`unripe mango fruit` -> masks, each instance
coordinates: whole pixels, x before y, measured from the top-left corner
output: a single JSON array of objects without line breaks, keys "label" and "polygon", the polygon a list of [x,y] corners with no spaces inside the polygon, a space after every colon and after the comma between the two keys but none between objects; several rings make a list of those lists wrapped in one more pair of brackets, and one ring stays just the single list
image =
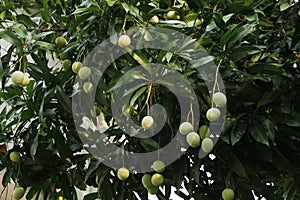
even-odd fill
[{"label": "unripe mango fruit", "polygon": [[154,123],[154,121],[152,117],[150,116],[145,116],[144,118],[143,116],[142,123],[142,127],[146,129],[148,129],[152,127]]},{"label": "unripe mango fruit", "polygon": [[12,151],[14,152],[11,152],[9,156],[11,161],[16,163],[20,162],[20,153],[16,151]]},{"label": "unripe mango fruit", "polygon": [[121,180],[126,180],[129,176],[129,170],[126,168],[123,167],[119,169],[117,173],[118,178]]},{"label": "unripe mango fruit", "polygon": [[233,200],[235,195],[233,190],[229,188],[227,188],[223,190],[222,193],[222,198],[225,200]]},{"label": "unripe mango fruit", "polygon": [[163,175],[162,175],[158,173],[154,174],[153,174],[151,178],[151,183],[155,186],[159,186],[163,184],[164,180],[164,179]]},{"label": "unripe mango fruit", "polygon": [[78,72],[78,75],[81,80],[84,80],[90,77],[91,75],[91,69],[88,67],[81,67]]},{"label": "unripe mango fruit", "polygon": [[190,132],[187,136],[186,138],[188,143],[190,146],[195,148],[199,146],[200,144],[200,136],[195,132]]},{"label": "unripe mango fruit", "polygon": [[65,45],[66,47],[67,41],[64,37],[60,36],[61,37],[57,37],[55,40],[55,43],[58,48],[63,48]]},{"label": "unripe mango fruit", "polygon": [[21,71],[16,71],[12,74],[11,79],[12,83],[15,85],[20,85],[22,82],[24,78],[24,73]]},{"label": "unripe mango fruit", "polygon": [[203,152],[208,153],[213,149],[213,142],[211,138],[204,138],[202,142],[201,147],[203,151]]},{"label": "unripe mango fruit", "polygon": [[177,13],[176,11],[169,11],[166,16],[168,20],[176,20],[180,19],[180,17]]},{"label": "unripe mango fruit", "polygon": [[161,173],[165,170],[165,166],[164,162],[160,160],[158,160],[154,161],[154,162],[151,167],[152,167],[153,170],[159,173]]},{"label": "unripe mango fruit", "polygon": [[148,189],[155,187],[152,183],[151,180],[151,175],[150,174],[146,174],[144,175],[143,175],[142,179],[142,183],[145,188]]},{"label": "unripe mango fruit", "polygon": [[72,70],[74,73],[78,73],[79,69],[82,67],[82,63],[80,62],[74,62],[72,65]]},{"label": "unripe mango fruit", "polygon": [[212,108],[208,110],[206,114],[207,119],[210,121],[214,121],[218,120],[221,114],[219,109],[215,108]]},{"label": "unripe mango fruit", "polygon": [[124,48],[130,45],[131,44],[131,40],[129,36],[127,35],[123,35],[119,37],[118,41],[118,45],[122,48]]},{"label": "unripe mango fruit", "polygon": [[215,104],[219,107],[223,107],[225,106],[227,102],[227,98],[226,97],[223,93],[219,92],[218,92],[214,94],[213,93],[212,99]]},{"label": "unripe mango fruit", "polygon": [[207,125],[202,125],[199,129],[199,134],[201,139],[203,139],[209,135],[210,134],[210,130]]},{"label": "unripe mango fruit", "polygon": [[28,76],[25,74],[24,73],[24,77],[20,85],[20,86],[25,87],[28,85],[30,81]]},{"label": "unripe mango fruit", "polygon": [[16,200],[18,200],[22,198],[23,197],[25,193],[25,189],[22,187],[16,187],[13,192],[13,198]]},{"label": "unripe mango fruit", "polygon": [[187,122],[183,122],[179,127],[179,132],[183,135],[185,135],[193,131],[193,127],[191,123]]}]

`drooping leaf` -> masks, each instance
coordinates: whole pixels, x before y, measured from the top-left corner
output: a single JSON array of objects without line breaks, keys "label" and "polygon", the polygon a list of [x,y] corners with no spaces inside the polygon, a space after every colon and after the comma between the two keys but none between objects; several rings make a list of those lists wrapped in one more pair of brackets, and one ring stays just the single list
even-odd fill
[{"label": "drooping leaf", "polygon": [[246,178],[248,179],[248,175],[246,171],[246,170],[241,162],[235,155],[231,154],[230,158],[229,159],[229,163],[231,168],[237,175],[241,177]]},{"label": "drooping leaf", "polygon": [[267,133],[263,126],[259,123],[252,125],[251,129],[250,129],[252,137],[258,142],[266,145],[269,145],[269,138]]},{"label": "drooping leaf", "polygon": [[14,34],[10,31],[0,31],[0,38],[1,38],[5,40],[9,43],[15,46],[22,46],[22,43],[20,39]]},{"label": "drooping leaf", "polygon": [[29,28],[34,27],[38,26],[37,25],[29,16],[22,14],[18,15],[17,14],[16,18],[18,22],[23,24],[27,27]]},{"label": "drooping leaf", "polygon": [[9,169],[7,169],[3,176],[2,183],[2,185],[6,187],[11,181],[12,173],[13,175],[13,171],[10,167]]},{"label": "drooping leaf", "polygon": [[61,106],[65,109],[66,112],[70,113],[72,112],[72,108],[71,106],[72,104],[70,99],[65,93],[60,86],[57,86],[57,97]]},{"label": "drooping leaf", "polygon": [[213,14],[213,18],[216,25],[222,30],[224,29],[226,25],[224,21],[223,20],[222,14],[220,12],[216,12]]}]

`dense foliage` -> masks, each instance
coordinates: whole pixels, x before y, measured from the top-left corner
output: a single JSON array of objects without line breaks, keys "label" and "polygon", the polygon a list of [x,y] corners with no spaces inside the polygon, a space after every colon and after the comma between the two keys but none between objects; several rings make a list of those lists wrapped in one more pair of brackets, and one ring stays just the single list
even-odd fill
[{"label": "dense foliage", "polygon": [[[88,153],[81,153],[83,146],[75,127],[72,114],[71,99],[76,75],[71,68],[63,69],[60,64],[67,59],[73,63],[77,61],[83,62],[87,54],[98,44],[115,34],[121,35],[127,30],[134,27],[164,27],[179,31],[196,40],[198,45],[202,45],[214,59],[215,64],[221,66],[220,71],[225,84],[228,102],[226,121],[221,138],[211,152],[216,157],[207,156],[200,160],[197,155],[200,149],[190,147],[185,155],[167,167],[163,173],[165,178],[164,187],[165,191],[157,194],[158,199],[169,199],[172,186],[176,188],[176,194],[185,199],[221,199],[222,190],[227,187],[235,190],[235,199],[254,199],[253,193],[260,198],[273,199],[300,199],[300,67],[300,4],[295,1],[248,0],[244,1],[164,0],[124,0],[120,1],[106,0],[43,0],[39,1],[25,0],[21,1],[5,0],[0,3],[0,14],[1,26],[0,37],[11,45],[1,57],[0,64],[1,85],[0,98],[2,106],[0,117],[1,170],[6,170],[2,183],[5,187],[12,180],[22,187],[27,188],[27,199],[32,199],[42,193],[45,199],[57,199],[60,195],[67,199],[77,199],[75,187],[83,190],[88,186],[99,188],[98,193],[89,194],[84,199],[138,199],[147,199],[148,192],[141,184],[142,174],[133,174],[125,182],[118,179],[115,172]],[[184,75],[194,88],[201,106],[201,123],[206,125],[205,113],[210,107],[209,92],[197,73],[189,68],[182,56],[150,49],[124,55],[108,68],[97,89],[101,95],[97,96],[97,109],[102,111],[108,123],[112,116],[110,90],[122,75],[132,67],[139,65],[141,61],[166,64]],[[162,131],[166,134],[161,137],[154,136],[143,142],[127,136],[129,142],[119,141],[127,150],[151,151],[158,146],[167,144],[173,132],[178,130],[180,114],[174,94],[162,87],[151,89],[151,98],[165,107],[168,115],[167,124]],[[131,112],[132,118],[139,122],[146,114],[146,110],[142,109],[149,93],[147,86],[141,86],[138,90]],[[29,74],[30,82],[25,88],[11,84],[10,77],[15,70],[20,70]],[[106,134],[120,138],[124,135],[120,129],[115,128],[107,130]],[[9,156],[12,151],[21,152],[20,163],[12,162]],[[61,48],[55,43],[57,36],[63,36],[69,43]],[[175,21],[167,19],[166,14],[171,10],[176,11],[179,16]],[[53,66],[48,63],[55,58],[59,60]],[[154,21],[152,16],[158,16],[159,22]],[[181,192],[184,187],[188,193]],[[117,37],[111,41],[117,43]],[[6,145],[12,147],[6,151]]]}]

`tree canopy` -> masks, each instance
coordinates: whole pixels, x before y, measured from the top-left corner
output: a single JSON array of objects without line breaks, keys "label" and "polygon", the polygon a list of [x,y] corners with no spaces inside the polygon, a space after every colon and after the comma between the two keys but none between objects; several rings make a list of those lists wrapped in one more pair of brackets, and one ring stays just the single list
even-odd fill
[{"label": "tree canopy", "polygon": [[[300,5],[298,1],[242,0],[231,1],[219,0],[160,0],[117,0],[40,0],[3,0],[0,4],[0,38],[9,44],[8,48],[1,47],[0,71],[1,79],[0,99],[1,103],[0,118],[0,170],[6,169],[2,183],[6,187],[11,180],[27,190],[26,199],[33,199],[41,194],[47,199],[77,199],[75,188],[83,190],[88,186],[98,187],[98,192],[86,195],[83,199],[148,199],[148,192],[156,193],[157,199],[169,199],[171,189],[175,187],[175,193],[183,199],[221,199],[224,188],[231,188],[235,194],[235,199],[255,199],[254,195],[261,199],[300,199],[300,60]],[[227,100],[225,123],[220,138],[208,155],[202,158],[197,157],[202,146],[189,147],[180,158],[168,165],[163,172],[164,181],[159,191],[147,191],[142,183],[143,173],[130,173],[127,180],[119,180],[117,170],[106,165],[90,153],[86,151],[74,120],[74,113],[72,109],[72,97],[82,94],[78,107],[82,106],[90,97],[90,91],[96,92],[95,105],[90,115],[96,117],[88,123],[99,125],[99,119],[105,129],[103,133],[105,137],[110,137],[118,147],[131,151],[142,152],[150,152],[167,145],[179,129],[181,112],[176,96],[166,87],[148,84],[132,85],[121,93],[123,97],[130,94],[130,106],[120,109],[137,124],[141,124],[143,117],[149,114],[149,105],[161,104],[166,112],[165,123],[159,133],[147,138],[137,138],[127,134],[113,122],[117,118],[113,113],[112,101],[118,101],[122,99],[114,99],[112,90],[119,88],[124,84],[122,77],[134,67],[151,63],[166,65],[183,76],[194,90],[199,107],[199,126],[210,124],[205,114],[212,106],[212,91],[208,90],[202,75],[189,64],[189,52],[200,45],[207,53],[200,67],[209,62],[215,63],[224,83]],[[93,49],[109,38],[111,44],[122,46],[118,41],[119,36],[129,34],[131,29],[145,30],[148,28],[164,28],[181,33],[189,37],[176,52],[156,49],[146,49],[130,51],[116,59],[105,71],[87,72],[81,76],[83,80],[96,73],[103,74],[97,85],[90,84],[77,85],[78,62],[83,63]],[[18,77],[12,78],[15,71],[22,71],[30,79],[22,83],[23,78],[18,84]],[[127,83],[134,79],[149,78],[141,72],[141,76],[134,74],[128,78]],[[18,152],[20,157],[9,158],[12,152]],[[174,90],[180,86],[181,82],[171,86]],[[150,35],[143,40],[152,40]],[[130,45],[141,45],[142,41]],[[180,96],[189,96],[187,92]]]}]

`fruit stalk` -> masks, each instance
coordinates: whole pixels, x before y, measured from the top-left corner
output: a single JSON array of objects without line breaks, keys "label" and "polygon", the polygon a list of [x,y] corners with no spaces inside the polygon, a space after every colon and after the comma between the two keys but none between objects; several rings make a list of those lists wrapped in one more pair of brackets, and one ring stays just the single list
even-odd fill
[{"label": "fruit stalk", "polygon": [[[223,62],[223,58],[221,58],[217,66],[215,74],[215,79],[213,87],[212,94],[214,94],[217,86],[218,84],[217,85],[218,81],[218,76],[221,64]],[[213,101],[211,102],[212,104],[212,108],[213,106]]]}]

